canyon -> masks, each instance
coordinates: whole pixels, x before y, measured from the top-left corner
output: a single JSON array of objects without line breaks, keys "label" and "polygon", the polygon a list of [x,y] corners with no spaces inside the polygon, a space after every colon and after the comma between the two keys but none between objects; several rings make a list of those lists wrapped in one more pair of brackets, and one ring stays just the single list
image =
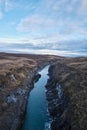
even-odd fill
[{"label": "canyon", "polygon": [[28,99],[29,96],[31,91],[34,87],[34,83],[40,78],[40,76],[38,72],[44,68],[45,66],[50,65],[48,74],[49,78],[45,87],[46,91],[46,97],[48,109],[49,114],[51,119],[50,126],[51,130],[86,130],[87,126],[86,127],[87,121],[87,58],[81,57],[75,58],[63,57],[51,55],[44,55],[22,54],[0,53],[0,129],[3,130],[17,130],[21,129],[25,116]]}]

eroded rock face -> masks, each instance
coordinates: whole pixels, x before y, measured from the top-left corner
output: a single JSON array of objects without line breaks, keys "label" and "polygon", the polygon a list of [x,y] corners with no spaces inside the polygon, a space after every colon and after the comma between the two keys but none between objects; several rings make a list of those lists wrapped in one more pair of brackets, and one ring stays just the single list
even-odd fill
[{"label": "eroded rock face", "polygon": [[37,73],[39,69],[43,68],[46,65],[51,61],[55,59],[56,57],[55,58],[51,56],[32,55],[24,54],[12,54],[0,53],[0,130],[20,130],[22,125],[26,110],[27,101],[30,91],[33,89],[34,85],[33,87],[34,82],[40,78],[40,75]]},{"label": "eroded rock face", "polygon": [[35,73],[33,80],[35,81],[33,82],[37,82],[41,76],[38,72],[36,75]]},{"label": "eroded rock face", "polygon": [[17,99],[14,94],[10,94],[7,98],[7,103],[16,103],[17,101]]},{"label": "eroded rock face", "polygon": [[60,85],[59,83],[58,85],[58,82],[52,79],[49,79],[47,84],[46,87],[47,92],[46,90],[46,95],[48,103],[48,110],[50,114],[52,122],[51,123],[51,129],[54,130],[63,130],[64,127],[64,129],[67,128],[67,130],[71,129],[70,128],[69,117],[68,119],[68,116],[66,120],[66,115],[68,111],[69,107],[69,99],[67,95],[67,97],[63,94],[62,89]]},{"label": "eroded rock face", "polygon": [[23,90],[20,88],[19,88],[16,90],[10,93],[6,98],[4,103],[2,103],[1,111],[0,116],[0,129],[3,130],[3,129],[6,130],[19,130],[21,126],[24,116],[26,108],[27,101],[28,95],[31,90],[31,88],[34,86],[30,86],[32,87],[24,89]]},{"label": "eroded rock face", "polygon": [[[87,90],[87,67],[86,69],[87,63],[87,58],[77,58],[77,60],[73,58],[65,61],[59,61],[55,64],[50,67],[49,72],[49,77],[50,77],[46,86],[47,91],[46,92],[47,99],[48,103],[48,108],[50,115],[52,119],[51,128],[53,130],[86,130],[87,128]],[[58,85],[59,83],[60,87]]]},{"label": "eroded rock face", "polygon": [[6,96],[6,95],[5,93],[5,98],[3,104],[2,102],[2,107],[0,107],[1,108],[0,115],[0,129],[5,130],[17,130],[21,129],[21,126],[25,115],[26,109],[27,100],[30,92],[33,88],[34,86],[34,82],[35,82],[39,79],[41,75],[35,72],[36,73],[32,72],[32,74],[30,73],[23,84],[24,84],[24,87],[23,88],[20,86],[14,90],[12,91]]}]

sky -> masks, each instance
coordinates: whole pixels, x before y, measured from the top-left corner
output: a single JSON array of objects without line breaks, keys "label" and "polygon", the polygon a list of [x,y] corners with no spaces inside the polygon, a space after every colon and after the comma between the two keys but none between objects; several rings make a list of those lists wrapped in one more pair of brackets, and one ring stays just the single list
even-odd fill
[{"label": "sky", "polygon": [[62,41],[69,41],[78,40],[76,41],[83,40],[87,40],[87,0],[0,0],[0,44],[6,44],[11,43],[9,44],[18,43],[22,44],[27,43],[31,43],[34,45],[50,43],[56,43],[56,44]]}]

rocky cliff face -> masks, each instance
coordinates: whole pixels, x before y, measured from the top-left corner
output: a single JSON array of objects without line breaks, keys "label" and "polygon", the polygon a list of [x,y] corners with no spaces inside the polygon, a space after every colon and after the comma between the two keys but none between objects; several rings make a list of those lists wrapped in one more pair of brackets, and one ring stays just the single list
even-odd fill
[{"label": "rocky cliff face", "polygon": [[47,99],[48,103],[48,109],[52,120],[51,125],[51,129],[54,130],[86,130],[87,128],[87,58],[68,58],[70,59],[64,58],[64,60],[58,60],[56,63],[56,64],[51,65],[50,69],[49,70],[49,77],[50,77],[46,86],[47,91],[46,92]]},{"label": "rocky cliff face", "polygon": [[19,130],[23,121],[25,113],[27,101],[28,97],[30,92],[33,87],[34,82],[37,81],[40,76],[41,75],[38,75],[37,71],[42,68],[50,62],[54,60],[55,60],[56,57],[48,56],[34,55],[10,54],[0,53],[0,130]]},{"label": "rocky cliff face", "polygon": [[21,126],[25,113],[28,96],[30,92],[33,87],[33,82],[37,81],[40,76],[37,73],[38,70],[43,68],[46,65],[55,61],[57,62],[53,64],[52,64],[49,70],[49,75],[50,77],[46,86],[47,91],[46,92],[48,103],[48,108],[52,120],[51,125],[51,129],[54,130],[86,130],[87,128],[87,58],[66,58],[54,56],[29,55],[17,54],[10,54],[0,53],[0,130],[18,130],[22,127]]}]

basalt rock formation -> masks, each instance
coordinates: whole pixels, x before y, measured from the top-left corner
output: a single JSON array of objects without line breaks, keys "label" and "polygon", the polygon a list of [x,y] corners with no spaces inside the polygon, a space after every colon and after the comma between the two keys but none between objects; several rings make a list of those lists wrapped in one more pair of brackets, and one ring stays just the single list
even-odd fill
[{"label": "basalt rock formation", "polygon": [[48,103],[48,108],[51,118],[51,130],[86,130],[87,128],[87,58],[65,58],[62,60],[58,60],[57,62],[50,66],[49,71],[49,78],[48,82],[46,86],[46,95]]},{"label": "basalt rock formation", "polygon": [[0,53],[0,130],[20,130],[24,117],[26,109],[27,101],[29,94],[33,87],[34,82],[37,81],[40,76],[37,72],[45,66],[53,61],[58,57],[54,56],[42,55],[37,55],[19,54],[14,54]]},{"label": "basalt rock formation", "polygon": [[27,100],[30,92],[34,86],[32,85],[39,79],[40,75],[39,76],[37,72],[43,68],[45,66],[49,64],[52,64],[49,70],[49,78],[48,82],[46,86],[46,92],[48,104],[48,109],[52,120],[51,121],[51,129],[54,130],[86,130],[87,128],[87,58],[67,58],[55,56],[43,55],[38,55],[18,54],[14,54],[0,53],[0,129],[3,130],[20,130],[24,117],[26,110]]}]

